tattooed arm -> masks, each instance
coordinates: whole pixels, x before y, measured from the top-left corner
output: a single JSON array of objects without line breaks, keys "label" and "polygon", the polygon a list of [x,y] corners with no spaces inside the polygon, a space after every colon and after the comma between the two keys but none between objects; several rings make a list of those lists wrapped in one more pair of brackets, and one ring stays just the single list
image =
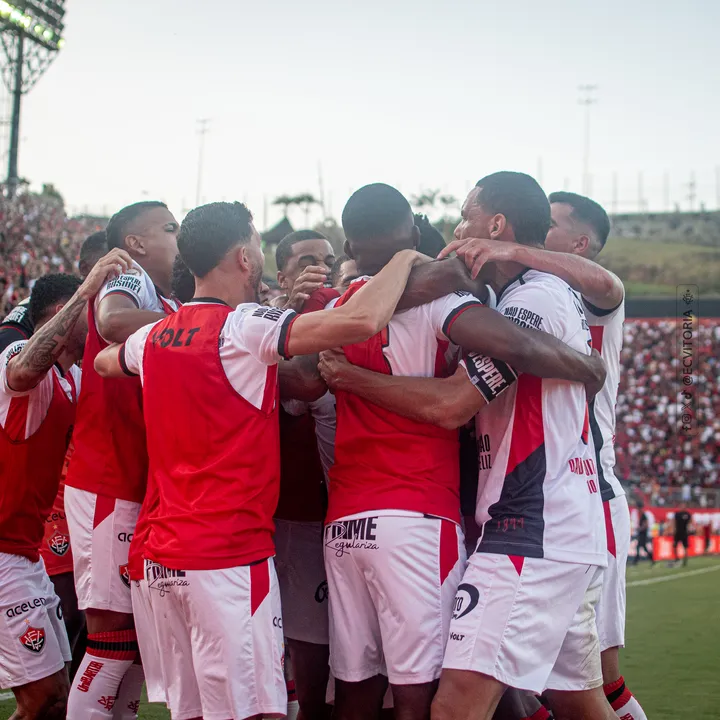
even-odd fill
[{"label": "tattooed arm", "polygon": [[87,302],[95,296],[107,279],[128,269],[132,263],[130,256],[123,250],[113,250],[99,261],[72,297],[54,317],[39,328],[18,354],[10,360],[7,369],[7,384],[13,391],[24,392],[36,387],[61,355],[65,349],[79,318],[87,306]]}]

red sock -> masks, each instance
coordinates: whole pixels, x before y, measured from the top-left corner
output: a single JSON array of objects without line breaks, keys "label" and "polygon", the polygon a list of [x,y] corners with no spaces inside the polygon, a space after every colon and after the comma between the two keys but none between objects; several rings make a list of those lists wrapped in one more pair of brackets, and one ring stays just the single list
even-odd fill
[{"label": "red sock", "polygon": [[621,720],[648,720],[642,708],[629,690],[625,684],[624,678],[621,676],[618,680],[603,687],[606,697],[612,708]]},{"label": "red sock", "polygon": [[549,720],[551,717],[548,711],[545,707],[542,707],[526,720]]}]

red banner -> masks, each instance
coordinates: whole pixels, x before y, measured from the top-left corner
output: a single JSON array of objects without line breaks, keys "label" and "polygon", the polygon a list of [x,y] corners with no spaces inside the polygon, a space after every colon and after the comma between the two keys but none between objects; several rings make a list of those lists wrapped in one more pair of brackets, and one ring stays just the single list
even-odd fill
[{"label": "red banner", "polygon": [[[675,559],[675,554],[673,546],[673,538],[669,537],[657,537],[653,539],[653,552],[655,561],[671,560]],[[689,537],[688,552],[688,557],[696,557],[706,554],[706,544],[705,537],[694,535]],[[720,553],[720,535],[715,535],[710,537],[710,544],[707,552],[710,554],[716,554]],[[678,544],[678,558],[684,558],[685,554],[685,550],[682,544]]]}]

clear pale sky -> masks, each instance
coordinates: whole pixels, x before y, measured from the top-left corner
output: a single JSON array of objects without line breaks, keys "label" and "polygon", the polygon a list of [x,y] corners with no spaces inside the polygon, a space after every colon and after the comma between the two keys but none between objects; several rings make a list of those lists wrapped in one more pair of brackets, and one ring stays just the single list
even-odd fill
[{"label": "clear pale sky", "polygon": [[643,194],[651,208],[665,209],[665,177],[668,173],[670,201],[688,208],[687,185],[694,171],[697,183],[697,206],[717,207],[720,158],[720,3],[715,0],[544,0],[511,0],[495,3],[460,0],[144,0],[66,0],[66,47],[24,101],[21,134],[20,173],[35,183],[55,182],[72,210],[111,211],[143,197],[163,198],[180,217],[195,204],[198,148],[197,118],[212,118],[206,144],[202,200],[245,199],[261,227],[281,216],[269,203],[279,194],[309,191],[317,195],[320,163],[329,210],[338,218],[350,191],[375,180],[394,184],[407,195],[435,187],[461,198],[482,175],[501,169],[525,170],[539,178],[547,191],[565,188],[581,191],[584,115],[578,100],[579,84],[596,84],[598,103],[592,107],[591,157],[592,195],[612,209],[614,172],[618,176],[617,211],[637,209],[638,173],[642,171]]}]

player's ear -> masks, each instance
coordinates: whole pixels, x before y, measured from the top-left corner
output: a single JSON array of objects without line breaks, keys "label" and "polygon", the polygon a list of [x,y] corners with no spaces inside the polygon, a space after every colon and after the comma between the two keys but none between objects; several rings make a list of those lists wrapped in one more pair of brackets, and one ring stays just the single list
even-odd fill
[{"label": "player's ear", "polygon": [[346,255],[351,259],[355,259],[355,257],[353,253],[350,245],[348,241],[346,240],[344,244],[343,250]]},{"label": "player's ear", "polygon": [[138,255],[146,255],[146,249],[143,240],[140,236],[136,235],[127,235],[125,238],[125,249]]},{"label": "player's ear", "polygon": [[575,239],[573,243],[573,247],[574,251],[580,254],[584,253],[587,249],[590,243],[590,238],[586,235],[582,235]]},{"label": "player's ear", "polygon": [[283,272],[278,270],[277,275],[277,281],[281,289],[288,291],[288,281],[287,277]]},{"label": "player's ear", "polygon": [[239,267],[244,271],[249,271],[251,267],[251,261],[247,246],[245,245],[239,245],[235,252],[236,261]]},{"label": "player's ear", "polygon": [[507,219],[503,214],[499,213],[491,218],[488,229],[490,239],[500,239],[507,227]]},{"label": "player's ear", "polygon": [[413,225],[411,233],[412,245],[413,249],[417,250],[419,246],[421,238],[421,234],[420,229],[417,225]]}]

